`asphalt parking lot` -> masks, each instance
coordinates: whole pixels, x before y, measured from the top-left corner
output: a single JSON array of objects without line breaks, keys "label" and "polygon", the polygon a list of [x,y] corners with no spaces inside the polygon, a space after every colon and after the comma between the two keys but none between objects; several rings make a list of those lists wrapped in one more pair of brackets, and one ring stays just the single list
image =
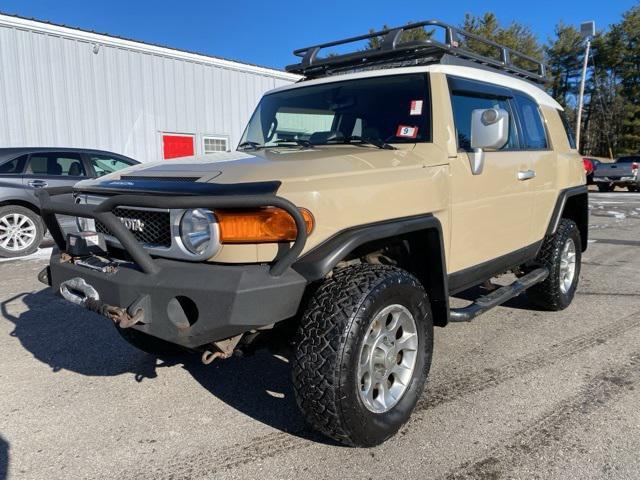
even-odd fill
[{"label": "asphalt parking lot", "polygon": [[125,345],[110,322],[59,300],[36,281],[36,273],[46,264],[46,250],[28,259],[0,262],[0,479],[111,478],[157,479],[208,478],[379,478],[383,476],[413,478],[558,478],[640,478],[640,193],[591,194],[591,237],[576,298],[571,308],[559,313],[531,311],[522,296],[468,324],[456,324],[436,331],[435,361],[428,387],[414,415],[398,436],[381,446],[370,450],[346,448],[333,444],[305,427],[294,403],[287,362],[263,352],[245,359],[232,359],[205,366],[194,356],[162,361]]}]

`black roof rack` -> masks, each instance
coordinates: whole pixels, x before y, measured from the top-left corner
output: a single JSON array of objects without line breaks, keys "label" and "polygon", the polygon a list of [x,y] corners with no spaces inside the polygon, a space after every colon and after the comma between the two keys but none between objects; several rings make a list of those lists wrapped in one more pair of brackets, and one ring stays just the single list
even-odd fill
[{"label": "black roof rack", "polygon": [[[505,73],[541,84],[546,82],[546,65],[541,61],[469,32],[436,20],[429,20],[349,38],[294,50],[294,55],[302,58],[302,62],[285,67],[288,72],[304,75],[308,78],[315,78],[341,73],[371,69],[431,64],[437,63],[463,65],[499,70]],[[379,44],[377,48],[354,51],[350,53],[318,57],[319,52],[324,49],[376,38]],[[402,41],[402,33],[419,28],[429,28],[429,39]],[[444,42],[433,38],[437,28],[444,32]],[[487,51],[496,52],[495,57],[488,56]]]}]

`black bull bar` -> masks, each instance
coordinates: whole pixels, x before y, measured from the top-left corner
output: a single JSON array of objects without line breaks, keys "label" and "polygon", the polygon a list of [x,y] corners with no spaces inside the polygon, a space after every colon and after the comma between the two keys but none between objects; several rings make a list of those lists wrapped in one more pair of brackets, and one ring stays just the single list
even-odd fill
[{"label": "black bull bar", "polygon": [[307,240],[306,223],[298,208],[290,201],[274,195],[175,195],[169,196],[125,194],[117,194],[109,197],[99,204],[94,205],[60,201],[51,198],[56,196],[72,194],[74,191],[73,187],[53,187],[36,191],[40,204],[41,216],[58,248],[62,251],[66,250],[66,239],[55,214],[96,219],[106,226],[145,274],[157,274],[160,269],[156,262],[112,211],[115,207],[131,207],[173,209],[207,208],[212,209],[239,209],[269,207],[279,208],[289,213],[295,222],[297,233],[295,241],[288,244],[288,249],[271,264],[269,273],[274,276],[280,276],[294,263],[301,253]]}]

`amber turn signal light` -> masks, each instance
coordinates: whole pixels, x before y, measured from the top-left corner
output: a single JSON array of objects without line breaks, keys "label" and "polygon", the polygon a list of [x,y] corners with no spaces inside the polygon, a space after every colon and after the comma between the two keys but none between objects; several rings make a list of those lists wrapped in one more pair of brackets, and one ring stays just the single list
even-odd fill
[{"label": "amber turn signal light", "polygon": [[[295,241],[297,234],[297,229],[293,217],[283,209],[271,207],[257,209],[245,210],[215,210],[219,228],[221,244],[269,243],[288,241]],[[299,208],[306,225],[307,235],[312,232],[314,225],[313,215],[307,209]]]}]

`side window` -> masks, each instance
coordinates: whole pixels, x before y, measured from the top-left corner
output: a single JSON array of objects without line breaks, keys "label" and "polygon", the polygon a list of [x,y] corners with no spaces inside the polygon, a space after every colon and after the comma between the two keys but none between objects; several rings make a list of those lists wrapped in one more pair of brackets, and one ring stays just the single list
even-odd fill
[{"label": "side window", "polygon": [[548,148],[548,144],[546,134],[538,104],[530,98],[520,95],[516,95],[516,102],[518,107],[520,120],[523,132],[522,137],[522,148],[530,150],[539,150]]},{"label": "side window", "polygon": [[471,120],[473,110],[479,109],[500,108],[509,112],[510,123],[509,128],[509,140],[502,150],[510,150],[518,147],[518,142],[513,113],[511,109],[509,100],[505,98],[498,98],[487,96],[474,95],[469,93],[455,92],[451,96],[455,125],[458,141],[458,147],[463,150],[468,151],[472,150],[471,145]]},{"label": "side window", "polygon": [[576,142],[574,133],[573,129],[565,112],[561,110],[557,110],[565,129],[569,144],[571,149],[576,149]]},{"label": "side window", "polygon": [[30,175],[63,176],[72,176],[76,177],[87,176],[79,154],[71,153],[37,153],[30,156],[27,168],[25,174]]},{"label": "side window", "polygon": [[0,164],[0,174],[22,174],[24,170],[25,163],[28,155],[23,155]]},{"label": "side window", "polygon": [[133,165],[131,163],[119,158],[106,155],[89,155],[90,162],[94,169],[96,174],[98,177],[118,171]]}]

